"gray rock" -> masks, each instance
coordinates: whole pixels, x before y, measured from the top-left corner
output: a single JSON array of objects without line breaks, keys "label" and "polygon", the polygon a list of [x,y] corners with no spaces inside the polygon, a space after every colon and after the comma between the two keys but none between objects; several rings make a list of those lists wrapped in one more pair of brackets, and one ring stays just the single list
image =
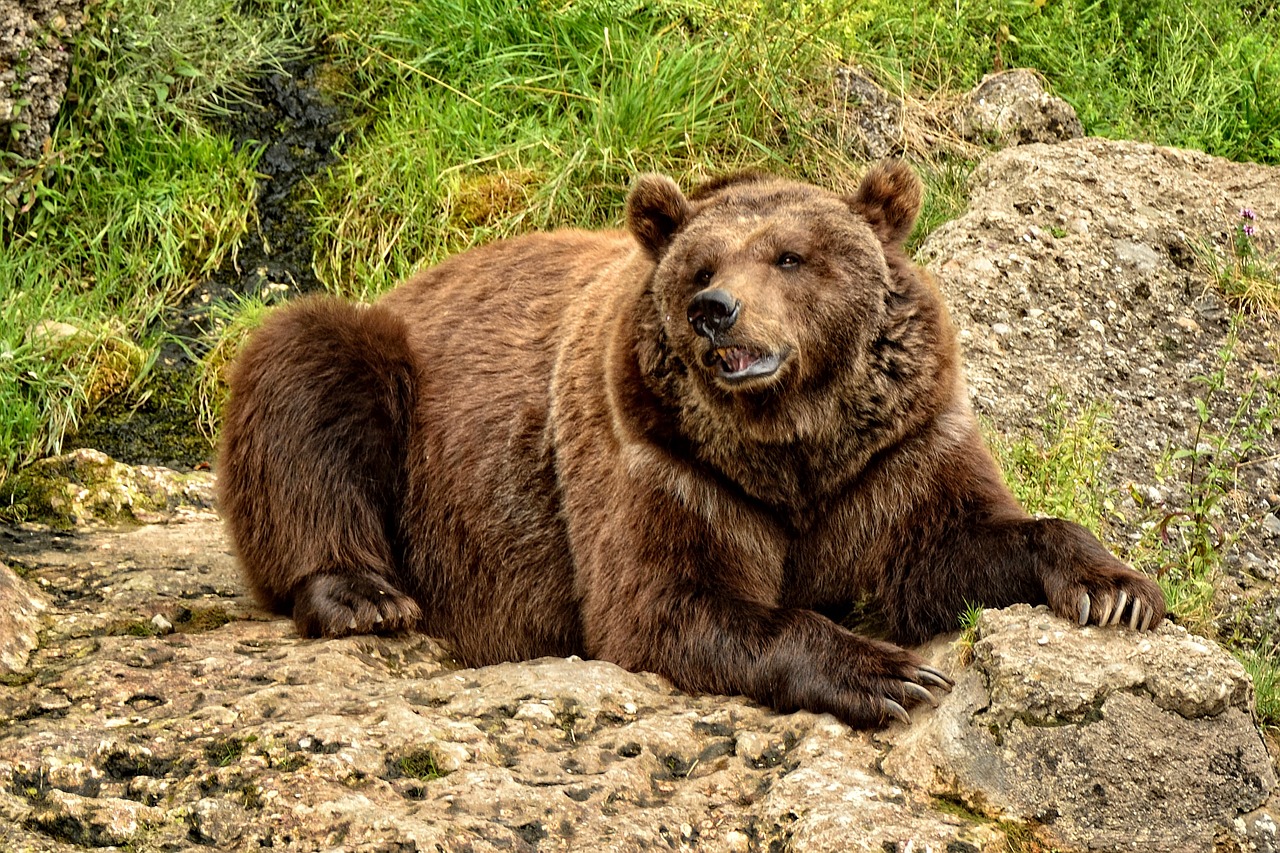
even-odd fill
[{"label": "gray rock", "polygon": [[952,126],[960,137],[973,142],[1011,145],[1058,142],[1083,136],[1083,128],[1072,106],[1063,100],[1048,94],[1038,73],[1030,69],[1014,69],[988,75],[962,99],[951,115]]},{"label": "gray rock", "polygon": [[845,148],[853,158],[874,160],[904,151],[904,107],[902,99],[891,95],[859,68],[841,67],[834,72],[840,135]]},{"label": "gray rock", "polygon": [[[1196,447],[1195,399],[1207,392],[1194,377],[1214,374],[1222,363],[1218,354],[1234,340],[1233,356],[1223,368],[1225,388],[1210,401],[1209,435],[1221,434],[1253,387],[1251,417],[1266,395],[1258,379],[1280,375],[1277,321],[1260,312],[1250,313],[1232,337],[1230,319],[1238,309],[1219,294],[1207,257],[1226,258],[1225,234],[1246,206],[1257,213],[1256,249],[1280,257],[1280,169],[1143,144],[1086,138],[1054,144],[1017,146],[987,156],[970,177],[970,210],[933,232],[917,253],[939,282],[960,332],[970,393],[979,415],[1005,436],[1040,436],[1051,399],[1071,417],[1091,406],[1105,405],[1110,427],[1104,438],[1112,444],[1099,485],[1114,484],[1118,507],[1129,484],[1159,481],[1162,501],[1111,517],[1102,535],[1123,554],[1168,514],[1187,511],[1192,473],[1184,460],[1160,468],[1161,452]],[[1280,433],[1260,431],[1242,477],[1228,485],[1232,497],[1217,504],[1212,522],[1228,534],[1223,557],[1253,552],[1261,562],[1250,569],[1254,577],[1278,576],[1280,552],[1264,539],[1258,510],[1277,481],[1266,462],[1280,457]],[[1168,554],[1157,554],[1154,565],[1178,559],[1180,515],[1169,526]],[[1018,332],[1000,337],[992,329],[1001,322]],[[1245,590],[1245,602],[1262,587]]]},{"label": "gray rock", "polygon": [[1003,611],[984,611],[974,649],[974,667],[962,676],[952,697],[924,724],[900,734],[882,766],[888,774],[941,797],[956,798],[988,816],[1043,824],[1048,837],[1071,848],[1148,851],[1215,850],[1215,839],[1231,838],[1243,843],[1241,817],[1262,805],[1277,784],[1269,756],[1252,723],[1252,688],[1242,666],[1223,650],[1168,623],[1145,636],[1125,629],[1079,628],[1042,609],[1019,605]]},{"label": "gray rock", "polygon": [[65,94],[70,64],[70,40],[81,27],[84,0],[0,0],[0,141],[0,146],[31,159],[38,158]]},{"label": "gray rock", "polygon": [[48,607],[47,599],[36,588],[20,579],[5,563],[0,563],[0,674],[9,674],[24,667],[29,653],[37,646],[40,626],[40,614]]}]

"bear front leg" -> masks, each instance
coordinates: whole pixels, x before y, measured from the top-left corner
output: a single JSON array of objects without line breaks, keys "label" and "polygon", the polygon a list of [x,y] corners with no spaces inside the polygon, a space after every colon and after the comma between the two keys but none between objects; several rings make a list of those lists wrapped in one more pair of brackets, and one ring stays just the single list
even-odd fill
[{"label": "bear front leg", "polygon": [[895,718],[909,723],[908,708],[922,702],[938,704],[930,689],[950,690],[951,680],[907,650],[857,635],[812,610],[777,606],[781,567],[761,558],[773,549],[741,539],[742,527],[712,525],[659,494],[611,508],[604,516],[613,519],[647,519],[648,524],[606,524],[578,569],[582,572],[584,630],[588,653],[635,671],[654,671],[685,691],[743,695],[784,712],[802,709],[832,714],[855,727],[880,726]]},{"label": "bear front leg", "polygon": [[1164,595],[1156,583],[1118,560],[1090,533],[1078,524],[1059,519],[1034,519],[1022,524],[1022,533],[1035,556],[1037,573],[1049,605],[1058,615],[1084,624],[1111,625],[1126,624],[1132,629],[1144,631],[1160,623],[1166,612]]},{"label": "bear front leg", "polygon": [[912,643],[958,626],[958,617],[967,606],[1002,607],[1017,603],[1046,604],[1058,615],[1082,625],[1124,625],[1143,632],[1161,623],[1167,608],[1159,585],[1114,557],[1088,530],[1075,523],[1059,519],[1017,518],[995,522],[970,522],[945,531],[933,544],[906,555],[888,573],[882,594],[896,640]]}]

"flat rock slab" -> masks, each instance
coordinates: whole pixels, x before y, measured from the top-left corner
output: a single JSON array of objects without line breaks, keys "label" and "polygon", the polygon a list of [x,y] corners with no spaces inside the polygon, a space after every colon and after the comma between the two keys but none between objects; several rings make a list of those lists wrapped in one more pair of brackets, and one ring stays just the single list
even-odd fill
[{"label": "flat rock slab", "polygon": [[960,665],[947,641],[931,646],[932,658],[959,677],[939,710],[919,709],[912,724],[873,734],[852,731],[826,715],[776,713],[738,698],[681,695],[659,678],[573,657],[461,670],[440,645],[425,636],[300,640],[289,621],[260,613],[245,596],[217,517],[196,513],[181,523],[60,534],[31,530],[3,531],[12,582],[46,602],[38,647],[0,690],[0,849],[51,851],[124,845],[139,851],[187,849],[498,850],[1002,850],[1007,831],[1028,832],[1066,849],[1213,850],[1215,838],[1247,843],[1241,815],[1263,803],[1276,781],[1250,715],[1251,692],[1243,672],[1227,654],[1171,625],[1147,635],[1074,626],[1026,606],[984,613],[971,665]]}]

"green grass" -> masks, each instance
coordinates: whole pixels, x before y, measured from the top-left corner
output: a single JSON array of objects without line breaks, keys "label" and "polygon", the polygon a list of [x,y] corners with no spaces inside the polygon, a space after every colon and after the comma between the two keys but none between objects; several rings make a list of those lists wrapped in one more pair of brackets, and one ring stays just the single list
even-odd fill
[{"label": "green grass", "polygon": [[848,5],[830,0],[775,5],[780,14],[803,15],[821,23],[815,37],[826,41],[841,58],[872,66],[907,92],[943,92],[968,89],[990,71],[1026,66],[1042,71],[1051,89],[1074,106],[1088,134],[1117,138],[1133,138],[1197,149],[1236,159],[1280,163],[1280,9],[1273,4],[1220,0],[969,0],[909,4],[880,0]]},{"label": "green grass", "polygon": [[1107,539],[1114,530],[1142,529],[1142,537],[1119,548],[1136,568],[1155,577],[1177,622],[1208,636],[1215,636],[1215,587],[1224,555],[1258,518],[1232,510],[1239,472],[1280,421],[1280,377],[1248,376],[1243,393],[1229,392],[1226,379],[1236,356],[1237,343],[1234,331],[1220,350],[1213,371],[1193,378],[1200,390],[1195,398],[1196,426],[1187,447],[1171,447],[1152,473],[1178,499],[1177,505],[1146,506],[1143,495],[1133,495],[1138,508],[1121,511],[1120,491],[1109,482],[1105,464],[1113,448],[1109,416],[1104,406],[1094,405],[1069,413],[1059,395],[1049,396],[1040,435],[1009,439],[993,434],[991,441],[1013,493],[1029,512],[1070,519]]},{"label": "green grass", "polygon": [[434,755],[429,749],[418,749],[410,752],[394,760],[391,764],[391,770],[395,775],[427,781],[433,781],[449,774],[440,768]]},{"label": "green grass", "polygon": [[1074,414],[1069,412],[1060,392],[1054,391],[1047,400],[1041,435],[1010,441],[997,436],[993,439],[994,449],[1001,460],[1007,481],[1018,500],[1029,512],[1063,518],[1076,522],[1097,533],[1104,531],[1116,515],[1117,490],[1109,482],[1105,469],[1106,459],[1113,450],[1109,412],[1104,404],[1093,404]]},{"label": "green grass", "polygon": [[962,665],[967,665],[973,662],[974,656],[974,645],[978,638],[978,632],[983,610],[982,604],[972,603],[966,603],[965,609],[960,618],[959,623],[960,635],[951,645],[956,651],[957,661]]},{"label": "green grass", "polygon": [[[97,403],[144,380],[163,330],[158,325],[165,307],[234,252],[254,213],[256,149],[249,145],[238,151],[214,123],[230,101],[244,95],[249,78],[298,51],[285,26],[245,14],[231,0],[108,0],[88,7],[89,18],[77,43],[66,105],[48,154],[36,163],[9,156],[0,161],[1,206],[0,243],[0,480],[17,465],[59,449],[63,439]],[[57,336],[37,333],[45,320],[65,324],[79,332]]]},{"label": "green grass", "polygon": [[1227,233],[1226,245],[1219,248],[1207,243],[1201,245],[1199,255],[1221,293],[1229,300],[1247,312],[1264,312],[1280,316],[1280,255],[1269,253],[1258,246],[1269,225],[1259,221],[1255,212],[1247,208],[1241,210],[1238,218]]},{"label": "green grass", "polygon": [[1160,583],[1173,612],[1181,614],[1185,623],[1207,633],[1213,634],[1214,586],[1225,552],[1260,518],[1238,511],[1228,512],[1242,468],[1280,421],[1280,377],[1252,374],[1241,393],[1228,388],[1227,377],[1237,354],[1237,333],[1244,316],[1237,316],[1212,371],[1192,378],[1201,390],[1195,398],[1196,425],[1189,447],[1173,449],[1162,463],[1165,478],[1180,482],[1186,495],[1185,505],[1167,510],[1152,528],[1140,548],[1159,568]]},{"label": "green grass", "polygon": [[418,266],[474,244],[525,230],[563,225],[606,225],[617,216],[629,182],[639,172],[662,170],[685,180],[743,165],[783,159],[751,135],[761,122],[760,101],[740,97],[733,75],[735,49],[689,28],[674,7],[633,8],[632,4],[583,3],[557,8],[503,0],[482,3],[438,3],[407,6],[386,30],[365,37],[346,35],[348,48],[363,55],[355,79],[358,91],[386,93],[369,105],[369,121],[316,195],[318,274],[334,289],[363,296],[383,290]]},{"label": "green grass", "polygon": [[1235,654],[1245,668],[1253,682],[1255,692],[1257,717],[1260,724],[1273,729],[1280,727],[1280,648],[1269,638],[1263,638],[1254,648],[1236,649]]}]

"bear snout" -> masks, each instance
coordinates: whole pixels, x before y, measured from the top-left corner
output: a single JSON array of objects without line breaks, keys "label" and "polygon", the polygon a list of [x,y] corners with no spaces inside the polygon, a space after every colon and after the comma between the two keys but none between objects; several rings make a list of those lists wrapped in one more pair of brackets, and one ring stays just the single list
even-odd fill
[{"label": "bear snout", "polygon": [[688,321],[698,335],[714,341],[715,337],[729,331],[737,321],[740,313],[741,303],[723,289],[710,288],[699,292],[690,301],[687,311]]}]

